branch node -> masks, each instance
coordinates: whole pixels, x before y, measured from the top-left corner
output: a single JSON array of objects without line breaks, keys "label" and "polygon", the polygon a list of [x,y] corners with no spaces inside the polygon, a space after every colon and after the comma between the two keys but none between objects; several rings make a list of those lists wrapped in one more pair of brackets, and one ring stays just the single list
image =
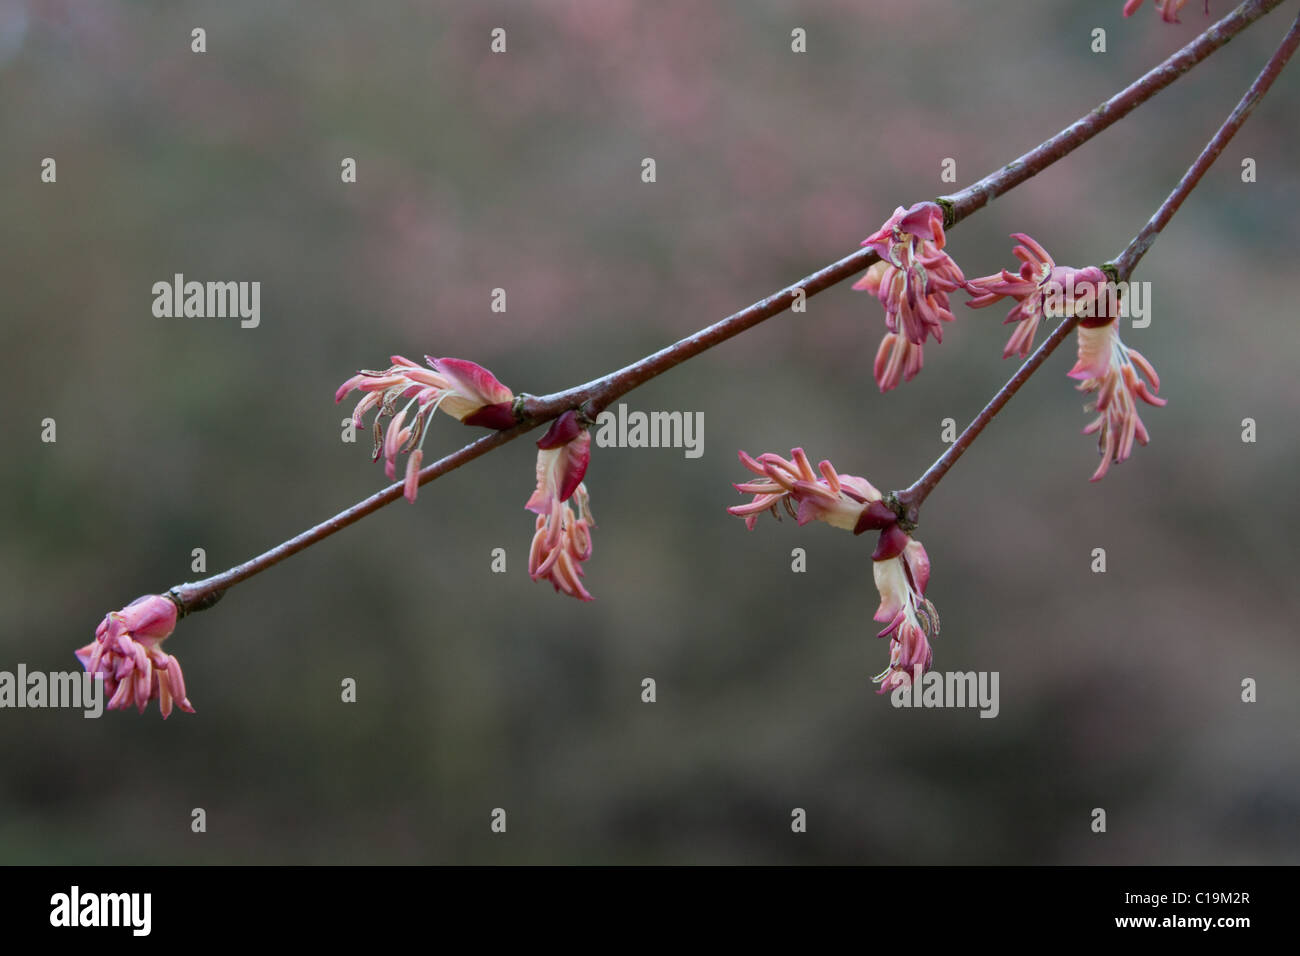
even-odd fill
[{"label": "branch node", "polygon": [[943,197],[939,197],[934,200],[935,204],[939,206],[943,209],[943,228],[946,230],[952,228],[955,224],[955,204],[950,200]]},{"label": "branch node", "polygon": [[182,599],[178,592],[178,588],[172,588],[164,595],[178,607],[178,619],[194,613],[208,609],[215,605],[226,594],[224,589],[211,592],[188,604]]},{"label": "branch node", "polygon": [[898,527],[910,536],[918,525],[919,509],[913,508],[905,504],[901,499],[898,492],[890,491],[883,496],[882,503],[893,511],[898,517]]},{"label": "branch node", "polygon": [[514,399],[512,403],[512,414],[516,422],[523,422],[530,419],[526,411],[527,401],[533,397],[527,393],[520,393]]}]

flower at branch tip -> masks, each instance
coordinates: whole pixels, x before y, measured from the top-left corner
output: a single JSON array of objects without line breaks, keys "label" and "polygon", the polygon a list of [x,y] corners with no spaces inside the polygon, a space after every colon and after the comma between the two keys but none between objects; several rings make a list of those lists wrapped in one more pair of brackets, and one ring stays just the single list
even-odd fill
[{"label": "flower at branch tip", "polygon": [[561,415],[537,444],[539,449],[536,467],[537,487],[526,504],[527,509],[537,514],[534,536],[529,553],[529,574],[532,580],[550,580],[556,590],[585,601],[593,599],[582,583],[583,571],[581,566],[592,554],[591,529],[594,525],[587,489],[582,482],[589,464],[591,435],[581,424],[576,411],[570,410]]},{"label": "flower at branch tip", "polygon": [[741,462],[760,479],[733,485],[741,493],[755,495],[751,503],[729,507],[728,513],[744,518],[747,527],[752,531],[760,514],[768,510],[779,519],[777,505],[782,505],[801,527],[813,520],[821,520],[833,526],[857,533],[897,521],[895,513],[881,502],[882,494],[865,478],[839,473],[828,460],[822,460],[815,472],[802,447],[791,450],[792,461],[772,453],[765,453],[753,458],[743,451],[738,452]]},{"label": "flower at branch tip", "polygon": [[146,594],[123,609],[108,613],[97,627],[95,641],[74,652],[88,674],[103,674],[105,689],[111,695],[106,709],[123,709],[134,704],[142,714],[150,700],[158,698],[162,717],[168,717],[174,705],[191,714],[195,710],[187,698],[181,668],[176,658],[162,651],[159,645],[174,629],[178,615],[177,605],[166,596]]},{"label": "flower at branch tip", "polygon": [[877,352],[873,372],[882,393],[915,376],[923,365],[922,344],[932,335],[936,342],[942,342],[942,323],[954,320],[947,294],[965,286],[965,279],[959,267],[944,249],[943,210],[935,203],[923,202],[906,209],[899,207],[880,229],[861,243],[881,257],[852,288],[874,293],[884,308],[888,333]]},{"label": "flower at branch tip", "polygon": [[900,686],[910,686],[917,667],[922,673],[931,667],[933,656],[930,640],[939,634],[939,617],[933,603],[924,597],[930,574],[930,562],[927,554],[920,542],[903,535],[905,542],[897,552],[886,558],[873,561],[873,573],[882,601],[873,619],[887,625],[877,636],[890,638],[890,665],[872,680],[881,685],[877,693],[886,694]]},{"label": "flower at branch tip", "polygon": [[[1138,352],[1125,346],[1119,337],[1118,318],[1103,325],[1084,323],[1078,327],[1078,361],[1067,375],[1080,381],[1078,391],[1097,394],[1095,400],[1085,406],[1085,411],[1097,411],[1098,417],[1083,430],[1084,434],[1098,433],[1101,462],[1090,480],[1098,481],[1106,474],[1111,463],[1120,463],[1130,457],[1135,442],[1146,446],[1149,435],[1137,411],[1137,398],[1152,406],[1164,406],[1167,400],[1158,397],[1159,377],[1149,361]],[[1139,370],[1150,381],[1149,385],[1139,377]]]},{"label": "flower at branch tip", "polygon": [[1044,317],[1063,318],[1073,314],[1087,303],[1095,303],[1099,285],[1106,281],[1105,274],[1095,266],[1078,269],[1057,265],[1043,247],[1027,234],[1018,233],[1011,236],[1021,244],[1014,246],[1013,255],[1022,262],[1018,274],[1006,270],[968,282],[966,288],[974,297],[967,304],[973,308],[982,308],[1009,297],[1017,301],[1003,324],[1019,323],[1002,352],[1005,359],[1015,353],[1026,359],[1031,352],[1039,325]]},{"label": "flower at branch tip", "polygon": [[[1178,13],[1189,0],[1154,0],[1154,7],[1164,21],[1171,23],[1178,23]],[[1128,17],[1134,14],[1142,4],[1144,0],[1126,0],[1123,9],[1123,16]],[[1209,15],[1209,0],[1205,0],[1205,14]]]},{"label": "flower at branch tip", "polygon": [[[467,425],[481,426],[500,430],[514,425],[513,394],[488,371],[475,363],[460,359],[426,357],[429,369],[401,356],[391,356],[393,366],[383,371],[362,370],[342,384],[336,392],[336,404],[355,388],[364,394],[353,411],[352,426],[359,426],[368,410],[379,409],[373,424],[374,434],[373,461],[384,455],[386,474],[390,480],[396,479],[396,457],[402,453],[410,453],[406,466],[404,495],[414,503],[418,489],[418,474],[423,458],[422,445],[427,433],[429,420],[439,408]],[[399,412],[395,405],[402,399],[409,399]],[[382,419],[391,418],[386,431]],[[407,417],[414,406],[414,412],[408,424]]]}]

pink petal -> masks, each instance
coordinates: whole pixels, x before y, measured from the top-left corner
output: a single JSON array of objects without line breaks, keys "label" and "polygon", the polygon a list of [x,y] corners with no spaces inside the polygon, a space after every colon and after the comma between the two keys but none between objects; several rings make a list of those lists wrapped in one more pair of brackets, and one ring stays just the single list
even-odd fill
[{"label": "pink petal", "polygon": [[487,405],[513,401],[513,393],[506,387],[489,371],[476,363],[456,358],[445,358],[433,359],[426,356],[431,366],[446,377],[460,395],[481,405]]},{"label": "pink petal", "polygon": [[557,448],[568,443],[578,436],[582,429],[576,410],[570,409],[557,418],[551,425],[545,434],[535,443],[539,449],[549,450]]},{"label": "pink petal", "polygon": [[408,457],[406,468],[404,488],[404,495],[408,501],[414,503],[418,494],[419,480],[419,472],[422,464],[423,456],[422,450],[417,448]]}]

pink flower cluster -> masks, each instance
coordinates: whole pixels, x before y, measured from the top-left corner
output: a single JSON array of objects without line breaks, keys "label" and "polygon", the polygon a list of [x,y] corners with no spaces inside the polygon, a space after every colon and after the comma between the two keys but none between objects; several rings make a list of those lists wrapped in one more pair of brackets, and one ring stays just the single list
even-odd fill
[{"label": "pink flower cluster", "polygon": [[[353,412],[353,426],[360,426],[366,413],[375,408],[373,459],[377,461],[382,453],[385,459],[385,472],[390,480],[396,479],[396,459],[399,454],[409,453],[405,471],[405,498],[415,502],[423,456],[422,447],[429,421],[439,408],[466,424],[498,429],[507,428],[514,424],[513,394],[483,367],[463,359],[426,357],[428,370],[407,358],[391,356],[392,366],[384,371],[362,370],[342,384],[336,392],[336,404],[354,389],[364,393]],[[407,398],[406,405],[398,412],[396,403]],[[384,418],[391,418],[385,431]]]},{"label": "pink flower cluster", "polygon": [[1003,352],[1004,359],[1016,353],[1022,358],[1029,357],[1040,322],[1050,312],[1049,303],[1055,303],[1056,319],[1073,314],[1088,300],[1095,301],[1097,286],[1107,280],[1104,274],[1097,266],[1080,269],[1058,266],[1042,246],[1026,234],[1018,233],[1011,236],[1020,243],[1013,248],[1013,255],[1022,262],[1018,274],[1003,270],[998,273],[969,281],[966,288],[974,297],[967,304],[972,308],[982,308],[1009,297],[1016,301],[1003,324],[1018,323]]},{"label": "pink flower cluster", "polygon": [[[977,309],[1009,297],[1017,301],[1005,321],[1019,323],[1004,351],[1004,357],[1017,353],[1024,357],[1029,354],[1038,325],[1044,316],[1061,318],[1078,316],[1078,361],[1067,375],[1081,382],[1078,390],[1098,396],[1085,409],[1099,415],[1083,432],[1087,434],[1097,433],[1102,461],[1089,480],[1096,481],[1105,476],[1111,464],[1125,461],[1131,454],[1135,443],[1145,445],[1150,437],[1136,409],[1139,400],[1156,407],[1167,403],[1156,395],[1160,381],[1153,367],[1141,354],[1126,347],[1119,338],[1119,317],[1109,314],[1112,303],[1105,273],[1095,266],[1080,269],[1058,266],[1040,244],[1024,233],[1011,236],[1020,242],[1012,252],[1022,262],[1018,276],[1007,271],[970,281],[967,287],[975,297],[968,304]],[[1150,381],[1149,385],[1138,376],[1139,369]]]},{"label": "pink flower cluster", "polygon": [[887,333],[878,350],[872,371],[882,393],[896,387],[902,381],[910,381],[923,367],[923,345],[929,336],[942,342],[942,323],[953,321],[948,294],[964,287],[965,281],[960,269],[944,248],[943,210],[936,204],[922,202],[904,210],[901,206],[879,229],[861,243],[871,248],[881,257],[852,288],[873,293],[884,307]]},{"label": "pink flower cluster", "polygon": [[[490,371],[472,362],[454,358],[426,358],[428,369],[400,356],[392,356],[393,366],[383,371],[363,370],[339,386],[336,403],[354,389],[364,393],[353,413],[353,425],[360,425],[367,411],[378,409],[374,422],[374,460],[383,455],[387,477],[396,478],[396,457],[407,452],[404,495],[415,502],[422,463],[422,446],[431,418],[439,408],[466,424],[502,429],[515,425],[514,396]],[[582,583],[582,565],[592,553],[590,530],[594,525],[586,487],[581,483],[590,457],[590,435],[574,409],[557,418],[538,444],[537,487],[525,506],[538,515],[529,558],[529,573],[533,580],[549,580],[558,590],[585,601],[593,599]],[[406,398],[406,405],[398,410],[397,403]]]},{"label": "pink flower cluster", "polygon": [[873,679],[881,685],[877,693],[886,694],[900,686],[910,686],[914,675],[930,669],[933,657],[930,640],[939,634],[939,617],[933,603],[925,597],[930,575],[930,559],[921,543],[905,535],[894,543],[901,546],[892,556],[875,558],[872,569],[882,601],[873,619],[887,625],[877,636],[890,638],[889,666]]},{"label": "pink flower cluster", "polygon": [[582,426],[576,410],[569,410],[559,417],[537,444],[539,451],[536,468],[537,486],[526,504],[527,509],[536,513],[535,532],[529,555],[529,574],[534,581],[548,579],[557,591],[585,601],[593,600],[582,582],[583,572],[582,565],[592,554],[591,528],[594,524],[586,488],[583,481],[590,458],[591,434]]},{"label": "pink flower cluster", "polygon": [[162,651],[159,644],[174,631],[178,613],[177,605],[166,596],[146,594],[123,609],[108,613],[97,627],[95,640],[75,652],[87,673],[103,675],[106,690],[110,695],[108,710],[121,709],[134,705],[142,714],[150,700],[158,699],[162,716],[167,719],[174,705],[184,711],[193,713],[194,709],[187,697],[180,665],[176,658]]},{"label": "pink flower cluster", "polygon": [[[932,333],[938,342],[943,321],[952,321],[947,294],[960,288],[972,295],[967,304],[976,310],[1008,298],[1014,301],[1004,323],[1016,325],[1002,353],[1028,358],[1044,318],[1079,317],[1079,362],[1069,375],[1081,381],[1080,390],[1098,395],[1089,408],[1099,415],[1085,430],[1086,434],[1098,433],[1103,460],[1091,480],[1103,478],[1110,465],[1130,457],[1134,444],[1146,444],[1150,437],[1137,411],[1137,400],[1158,406],[1166,403],[1155,396],[1160,382],[1149,362],[1120,341],[1116,318],[1107,314],[1107,277],[1099,267],[1074,268],[1057,264],[1043,246],[1025,233],[1015,233],[1012,254],[1021,264],[1016,272],[1005,270],[968,281],[943,249],[942,210],[934,203],[920,203],[906,210],[899,207],[883,227],[865,241],[882,257],[854,287],[875,292],[884,307],[888,332],[875,360],[875,378],[883,392],[912,377],[921,369],[921,343]],[[772,468],[773,462],[746,462],[750,467]],[[1148,378],[1149,385],[1138,376],[1139,370]]]},{"label": "pink flower cluster", "polygon": [[776,506],[781,505],[802,526],[813,520],[820,520],[837,527],[859,533],[869,528],[869,523],[859,527],[859,522],[874,520],[889,522],[896,521],[896,515],[881,502],[882,494],[864,478],[838,473],[829,461],[823,460],[815,471],[802,448],[794,448],[791,461],[772,453],[761,454],[756,460],[740,450],[740,460],[759,480],[733,485],[739,492],[755,495],[751,503],[727,508],[729,513],[744,518],[748,528],[752,530],[760,514],[767,510],[779,518]]},{"label": "pink flower cluster", "polygon": [[783,507],[801,526],[816,520],[859,534],[872,529],[881,533],[872,557],[874,577],[882,599],[874,619],[887,626],[877,636],[890,638],[890,665],[873,679],[882,685],[878,693],[885,693],[898,686],[910,684],[914,669],[929,670],[933,657],[929,640],[938,633],[938,615],[932,603],[924,597],[930,574],[930,562],[923,546],[900,527],[898,514],[883,501],[881,493],[865,478],[839,473],[829,461],[823,460],[815,470],[802,448],[794,448],[789,460],[770,452],[754,458],[740,450],[740,461],[759,478],[734,485],[738,491],[755,496],[750,503],[729,507],[727,512],[743,518],[751,531],[764,510],[779,518],[778,506]]},{"label": "pink flower cluster", "polygon": [[[1084,429],[1084,434],[1097,433],[1101,461],[1090,480],[1098,481],[1106,474],[1111,464],[1123,462],[1131,455],[1134,443],[1146,445],[1150,437],[1138,413],[1137,399],[1153,406],[1164,406],[1167,400],[1155,396],[1159,389],[1159,376],[1145,357],[1124,345],[1120,338],[1118,319],[1112,319],[1101,325],[1080,323],[1078,330],[1078,361],[1067,375],[1080,381],[1077,389],[1097,396],[1084,410],[1098,412],[1098,417]],[[1139,369],[1150,381],[1149,385],[1138,376]]]}]

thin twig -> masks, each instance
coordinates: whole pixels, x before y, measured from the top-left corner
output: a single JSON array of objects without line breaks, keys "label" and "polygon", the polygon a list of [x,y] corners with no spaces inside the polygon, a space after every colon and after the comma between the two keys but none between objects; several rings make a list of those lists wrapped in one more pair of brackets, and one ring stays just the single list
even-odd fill
[{"label": "thin twig", "polygon": [[[1281,44],[1238,104],[1146,225],[1115,260],[1103,267],[1113,282],[1127,281],[1141,258],[1247,118],[1270,87],[1300,43],[1300,17],[1299,15]],[[949,447],[912,486],[895,495],[905,517],[911,524],[916,522],[921,505],[956,461],[1024,383],[1073,330],[1078,321],[1078,317],[1067,317],[1058,326]]]},{"label": "thin twig", "polygon": [[954,442],[911,486],[895,495],[904,517],[911,524],[917,524],[921,505],[948,471],[1011,398],[1073,330],[1078,321],[1077,317],[1068,317],[1059,324],[1048,337],[1030,356],[1006,384],[1002,386],[980,413],[963,431]]},{"label": "thin twig", "polygon": [[1157,236],[1179,208],[1251,113],[1278,76],[1300,43],[1300,15],[1280,46],[1225,122],[1149,221],[1112,264],[1116,273],[1122,278],[1130,276]]},{"label": "thin twig", "polygon": [[1228,42],[1243,29],[1279,5],[1283,0],[1248,0],[1166,60],[1120,92],[1025,155],[963,190],[940,201],[951,205],[951,222],[958,221],[1029,178],[1128,114]]},{"label": "thin twig", "polygon": [[[168,592],[184,614],[209,608],[226,589],[278,563],[403,496],[403,484],[399,482],[386,488],[254,558],[201,581],[177,586]],[[508,429],[487,434],[457,451],[446,456],[421,471],[421,484],[428,482],[467,463],[525,433],[535,426],[523,424]]]}]

